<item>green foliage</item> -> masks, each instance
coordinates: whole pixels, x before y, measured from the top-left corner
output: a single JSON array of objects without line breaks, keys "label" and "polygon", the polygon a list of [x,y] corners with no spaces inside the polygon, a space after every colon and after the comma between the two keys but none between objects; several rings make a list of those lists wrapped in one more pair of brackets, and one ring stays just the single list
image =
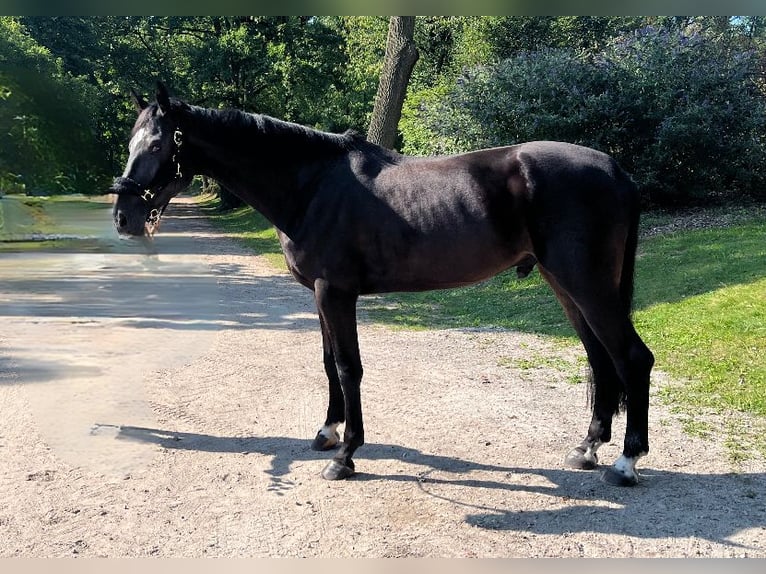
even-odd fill
[{"label": "green foliage", "polygon": [[[129,88],[141,88],[148,79],[156,76],[168,78],[173,65],[161,50],[156,50],[152,42],[162,43],[161,34],[154,34],[147,18],[143,17],[24,17],[19,19],[26,35],[45,48],[60,65],[63,72],[88,86],[89,95],[81,101],[88,104],[94,123],[94,136],[98,144],[100,158],[106,163],[108,172],[112,174],[120,171],[126,158],[126,143],[130,127],[135,119],[135,111],[128,97]],[[169,51],[168,55],[175,55],[177,51]]]},{"label": "green foliage", "polygon": [[554,17],[550,16],[533,17],[506,16],[478,18],[476,34],[489,46],[491,57],[483,61],[498,61],[516,56],[521,53],[543,50],[549,48],[568,48],[580,52],[593,52],[604,48],[611,39],[644,26],[646,18],[635,17],[575,16]]},{"label": "green foliage", "polygon": [[332,86],[339,81],[339,73],[343,66],[345,57],[340,34],[320,19],[308,17],[201,17],[197,18],[166,18],[164,23],[155,23],[166,30],[181,57],[176,58],[173,82],[182,96],[211,107],[234,107],[311,125],[327,125],[328,95]]},{"label": "green foliage", "polygon": [[98,95],[91,85],[64,72],[60,61],[54,58],[49,51],[24,33],[24,29],[16,18],[2,17],[0,23],[0,130],[3,136],[0,140],[0,186],[6,191],[25,191],[29,193],[64,193],[92,191],[106,180],[107,167],[96,136],[97,125]]},{"label": "green foliage", "polygon": [[518,54],[494,64],[472,67],[457,79],[445,96],[442,88],[412,96],[403,125],[406,152],[422,154],[453,152],[540,139],[553,139],[586,145],[611,153],[631,173],[654,202],[678,202],[700,197],[763,194],[765,149],[762,135],[766,126],[766,104],[757,80],[760,64],[756,53],[702,31],[647,27],[618,38],[596,52],[566,48],[550,48]]},{"label": "green foliage", "polygon": [[81,100],[91,100],[97,126],[95,133],[112,172],[118,171],[125,161],[127,133],[136,116],[127,94],[133,87],[151,98],[158,78],[168,84],[174,93],[194,103],[211,107],[236,107],[330,130],[341,131],[351,127],[363,132],[376,90],[381,55],[385,45],[386,20],[382,18],[338,17],[133,17],[27,17],[13,20],[24,37],[30,39],[58,63],[60,71],[89,86],[92,92]]},{"label": "green foliage", "polygon": [[[351,126],[363,132],[375,92],[379,67],[377,52],[385,47],[385,19],[324,17],[131,17],[29,17],[9,19],[18,28],[18,37],[39,48],[58,70],[48,77],[67,77],[88,91],[77,96],[81,106],[89,105],[98,151],[109,172],[119,172],[126,158],[128,131],[136,116],[127,94],[132,87],[152,98],[156,79],[166,82],[174,93],[194,103],[211,107],[235,107],[339,132]],[[57,115],[61,110],[44,109],[37,100],[28,102],[41,117]],[[50,183],[52,174],[38,169],[37,179]],[[4,155],[14,165],[27,153],[22,151],[13,156]],[[17,83],[19,68],[8,74]],[[45,91],[56,93],[61,90],[50,88]]]},{"label": "green foliage", "polygon": [[344,51],[346,62],[339,85],[335,86],[333,106],[336,114],[334,124],[327,126],[333,131],[352,129],[360,133],[366,133],[372,111],[385,52],[388,24],[388,17],[340,17],[330,19],[328,25],[336,27],[344,40]]},{"label": "green foliage", "polygon": [[[530,139],[564,139],[592,145],[615,155],[656,201],[675,201],[700,196],[763,192],[763,99],[758,62],[765,49],[763,17],[491,17],[431,16],[417,18],[415,36],[420,58],[414,70],[400,126],[405,153],[446,153]],[[118,172],[125,161],[127,132],[135,116],[126,93],[133,87],[151,97],[156,79],[165,80],[173,92],[197,104],[213,107],[238,107],[333,131],[350,128],[366,133],[385,47],[387,24],[386,17],[288,16],[107,17],[4,17],[2,116],[4,135],[25,132],[26,141],[0,158],[4,189],[19,188],[21,171],[38,180],[32,186],[70,190],[72,174],[48,169],[21,169],[23,162],[50,163],[54,123],[61,133],[91,133],[68,150],[83,148],[98,171]],[[78,105],[89,114],[77,127],[61,111]],[[14,68],[8,64],[8,54],[24,55]],[[54,106],[33,94],[56,94]],[[38,70],[40,78],[29,82],[30,70]],[[85,139],[96,140],[93,155]]]}]

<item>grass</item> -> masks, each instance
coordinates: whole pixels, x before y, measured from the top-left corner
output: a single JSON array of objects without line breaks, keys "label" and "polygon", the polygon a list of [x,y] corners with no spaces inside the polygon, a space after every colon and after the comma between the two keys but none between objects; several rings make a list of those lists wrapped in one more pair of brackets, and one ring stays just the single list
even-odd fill
[{"label": "grass", "polygon": [[0,199],[0,252],[13,252],[85,248],[94,243],[94,238],[111,227],[110,218],[104,212],[108,210],[108,204],[80,195],[73,195],[42,197],[30,197],[22,195],[9,195]]},{"label": "grass", "polygon": [[414,293],[400,293],[370,298],[364,302],[364,308],[371,320],[405,328],[440,328],[492,326],[528,332],[535,332],[559,337],[574,338],[575,334],[551,291],[536,272],[525,279],[519,281],[512,270],[504,272],[485,282],[472,286],[449,290]]},{"label": "grass", "polygon": [[[661,396],[683,416],[684,426],[691,435],[710,436],[712,427],[698,416],[702,411],[718,413],[733,412],[747,413],[762,421],[766,416],[766,219],[764,209],[720,208],[712,210],[697,210],[688,217],[675,214],[652,213],[644,217],[636,271],[634,318],[637,329],[656,356],[656,368],[671,375],[676,382],[662,386]],[[519,281],[512,270],[480,284],[454,290],[394,294],[363,298],[362,307],[372,321],[407,329],[492,326],[547,335],[567,344],[580,344],[551,291],[537,272]],[[213,218],[227,230],[236,232],[253,249],[283,258],[275,235],[265,220],[247,208]],[[766,437],[755,437],[752,450],[766,453]],[[534,368],[504,357],[515,368]],[[742,446],[732,450],[734,460],[741,459]],[[743,425],[727,422],[728,433]]]},{"label": "grass", "polygon": [[[688,383],[667,393],[669,401],[690,401],[699,406],[729,408],[766,417],[766,245],[766,223],[758,222],[719,228],[677,232],[667,236],[656,236],[642,241],[637,265],[634,319],[639,332],[656,355],[658,368]],[[461,289],[411,294],[397,294],[376,298],[365,307],[373,320],[397,326],[411,328],[493,326],[544,334],[576,341],[575,336],[550,290],[537,273],[520,281],[509,271],[481,284]]]},{"label": "grass", "polygon": [[676,377],[688,381],[681,387],[671,387],[666,391],[668,398],[674,402],[682,400],[710,408],[723,406],[766,417],[766,290],[766,278],[751,283],[724,287],[672,303],[660,303],[635,314],[636,327],[656,354],[658,367]]},{"label": "grass", "polygon": [[587,380],[587,358],[582,354],[570,359],[559,355],[552,355],[548,353],[532,352],[523,356],[514,355],[510,356],[500,356],[497,361],[498,366],[512,368],[521,371],[522,375],[529,373],[534,373],[544,369],[556,371],[562,374],[566,382],[572,384],[579,384]]},{"label": "grass", "polygon": [[282,251],[274,228],[263,216],[250,207],[246,206],[223,212],[218,210],[217,201],[214,196],[206,196],[201,199],[199,203],[203,211],[213,225],[222,230],[254,252],[267,258],[270,264],[278,269],[287,270]]},{"label": "grass", "polygon": [[720,228],[680,232],[648,239],[643,244],[637,266],[635,306],[637,310],[634,317],[637,328],[657,357],[657,367],[687,382],[682,386],[673,386],[666,390],[668,401],[685,402],[709,408],[728,408],[766,417],[766,253],[766,222],[751,222]]}]

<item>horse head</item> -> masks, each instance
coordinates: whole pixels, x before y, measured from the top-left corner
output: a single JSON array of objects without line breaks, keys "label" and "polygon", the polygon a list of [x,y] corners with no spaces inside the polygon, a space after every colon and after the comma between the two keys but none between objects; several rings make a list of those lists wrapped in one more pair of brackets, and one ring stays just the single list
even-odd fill
[{"label": "horse head", "polygon": [[189,105],[171,98],[165,86],[158,82],[155,102],[149,103],[132,90],[132,97],[139,114],[132,130],[129,146],[129,156],[122,176],[116,178],[110,191],[117,195],[113,210],[113,218],[116,229],[122,235],[142,236],[153,232],[163,211],[172,198],[185,189],[191,182],[194,174],[183,169],[183,133],[179,123],[183,112]]}]

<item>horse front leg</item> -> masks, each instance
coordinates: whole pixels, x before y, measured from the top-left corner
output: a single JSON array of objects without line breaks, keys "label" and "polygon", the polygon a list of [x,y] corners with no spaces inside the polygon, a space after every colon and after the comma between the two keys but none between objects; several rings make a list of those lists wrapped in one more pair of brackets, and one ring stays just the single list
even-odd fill
[{"label": "horse front leg", "polygon": [[364,442],[364,434],[361,404],[360,388],[363,372],[359,350],[356,317],[357,294],[344,292],[332,286],[326,280],[318,279],[314,285],[314,292],[323,332],[325,366],[330,386],[330,402],[326,424],[319,434],[334,433],[340,414],[340,394],[343,400],[343,417],[346,423],[343,440],[337,453],[322,471],[323,478],[330,480],[344,479],[354,474],[355,466],[352,457],[354,453]]},{"label": "horse front leg", "polygon": [[318,432],[312,443],[311,448],[316,451],[325,451],[333,449],[341,441],[336,428],[345,421],[345,407],[343,394],[328,329],[320,313],[320,324],[323,342],[323,360],[325,372],[329,383],[329,401],[325,423]]}]

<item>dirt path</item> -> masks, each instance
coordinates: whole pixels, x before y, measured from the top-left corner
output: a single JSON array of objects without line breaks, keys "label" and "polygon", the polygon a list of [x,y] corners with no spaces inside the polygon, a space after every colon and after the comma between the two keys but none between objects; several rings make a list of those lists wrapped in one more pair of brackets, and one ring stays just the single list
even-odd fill
[{"label": "dirt path", "polygon": [[[684,436],[678,417],[653,399],[650,424],[651,454],[641,462],[642,484],[626,491],[603,485],[595,472],[574,472],[561,467],[564,453],[581,439],[588,422],[585,385],[566,382],[580,350],[562,349],[535,335],[492,330],[396,331],[362,322],[360,334],[365,373],[363,388],[367,444],[356,454],[358,476],[343,483],[329,483],[318,477],[327,457],[307,448],[324,417],[326,398],[318,326],[310,293],[209,228],[188,202],[172,206],[150,256],[135,243],[115,243],[110,252],[0,256],[0,556],[281,556],[362,557],[441,556],[511,557],[766,556],[766,465],[760,459],[732,468],[722,443]],[[619,444],[609,444],[598,453],[606,463],[619,456]],[[619,418],[614,435],[624,432],[624,418]],[[658,374],[653,392],[663,384]]]}]

